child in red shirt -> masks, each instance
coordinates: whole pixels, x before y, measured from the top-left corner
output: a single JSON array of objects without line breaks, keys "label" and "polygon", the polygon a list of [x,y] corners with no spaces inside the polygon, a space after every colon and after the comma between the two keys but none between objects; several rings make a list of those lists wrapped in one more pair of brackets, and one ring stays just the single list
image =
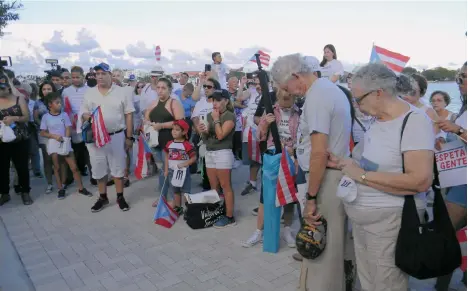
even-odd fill
[{"label": "child in red shirt", "polygon": [[[173,123],[172,132],[173,140],[168,142],[164,150],[166,152],[165,171],[164,173],[166,180],[164,187],[172,187],[174,195],[173,208],[180,216],[183,212],[183,208],[181,206],[182,199],[181,198],[182,193],[191,193],[191,179],[189,167],[196,161],[196,154],[193,145],[187,140],[187,136],[189,129],[188,123],[184,120],[177,120]],[[179,169],[185,169],[186,175],[182,187],[174,187],[171,182],[175,171]],[[165,193],[165,188],[162,193]]]}]

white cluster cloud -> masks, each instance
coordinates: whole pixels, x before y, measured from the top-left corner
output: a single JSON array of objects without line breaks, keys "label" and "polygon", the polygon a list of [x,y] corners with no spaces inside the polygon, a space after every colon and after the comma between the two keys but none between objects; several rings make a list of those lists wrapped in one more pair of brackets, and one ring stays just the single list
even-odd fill
[{"label": "white cluster cloud", "polygon": [[[49,58],[59,59],[60,65],[65,68],[69,68],[74,65],[82,66],[85,70],[101,62],[107,62],[112,68],[149,70],[156,65],[155,57],[154,53],[155,49],[154,45],[139,41],[134,44],[129,44],[122,48],[115,48],[107,50],[103,49],[99,42],[90,30],[83,28],[76,33],[76,43],[70,43],[65,39],[62,31],[54,31],[51,38],[38,46],[30,44],[28,53],[22,52],[17,56],[14,62],[14,70],[19,74],[43,74],[43,69],[50,69],[45,63],[45,58]],[[207,48],[197,52],[190,52],[179,49],[165,48],[161,43],[162,53],[160,64],[164,67],[167,72],[196,71],[202,71],[205,63],[211,63],[211,55],[213,51]],[[224,58],[225,63],[234,67],[239,67],[245,64],[254,53],[258,50],[270,51],[268,49],[260,47],[241,48],[236,52],[221,52]]]}]

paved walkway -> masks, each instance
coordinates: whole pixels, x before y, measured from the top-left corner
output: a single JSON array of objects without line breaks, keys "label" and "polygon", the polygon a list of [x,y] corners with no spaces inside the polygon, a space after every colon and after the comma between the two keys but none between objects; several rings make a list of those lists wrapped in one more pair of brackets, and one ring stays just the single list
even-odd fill
[{"label": "paved walkway", "polygon": [[[166,229],[153,223],[154,208],[150,205],[155,200],[156,177],[134,182],[126,191],[126,198],[132,208],[127,212],[121,212],[115,202],[115,187],[109,187],[110,206],[99,213],[91,213],[90,209],[97,196],[90,198],[72,194],[62,201],[56,200],[56,193],[45,195],[44,179],[32,178],[34,205],[23,206],[18,195],[12,194],[12,201],[0,208],[0,216],[36,290],[41,291],[59,290],[64,291],[116,291],[156,291],[160,290],[181,291],[273,290],[290,291],[297,290],[300,264],[291,259],[294,249],[288,248],[283,242],[279,254],[262,253],[262,246],[247,249],[240,246],[240,241],[247,238],[255,228],[256,218],[249,213],[258,203],[257,195],[250,195],[246,197],[236,196],[236,217],[239,224],[233,228],[220,229],[191,230],[181,218],[172,229]],[[244,166],[233,171],[233,182],[235,193],[239,194],[247,179],[248,169]],[[433,283],[411,280],[411,291],[432,290]],[[26,281],[19,284],[28,284],[27,276],[16,267],[11,278]],[[24,287],[6,289],[5,282],[0,282],[0,291],[27,291]],[[7,235],[0,235],[0,245],[3,251],[8,244]],[[198,185],[200,176],[195,174],[192,184]],[[97,189],[87,184],[88,188],[97,194]],[[67,193],[72,193],[77,189],[73,187]],[[6,262],[3,255],[0,266]],[[194,193],[201,190],[195,186]]]},{"label": "paved walkway", "polygon": [[[246,197],[236,196],[236,217],[239,223],[235,228],[191,230],[181,218],[170,230],[154,224],[152,220],[154,212],[151,204],[155,198],[156,177],[132,183],[126,190],[126,198],[132,208],[127,212],[121,212],[115,202],[115,188],[109,187],[110,206],[99,213],[91,213],[90,209],[97,196],[90,198],[72,194],[62,201],[56,200],[56,194],[43,194],[45,187],[43,180],[32,178],[34,205],[22,206],[19,196],[12,194],[12,201],[0,208],[0,215],[37,291],[61,290],[92,291],[118,290],[125,291],[184,290],[216,291],[235,290],[243,291],[254,290],[296,290],[301,265],[290,258],[294,251],[284,244],[278,254],[263,253],[261,246],[247,249],[240,246],[240,241],[247,238],[255,228],[255,217],[249,213],[258,203],[257,195],[250,195]],[[240,193],[248,174],[246,166],[234,171],[233,183],[236,193]],[[197,174],[192,184],[197,186],[200,178]],[[97,195],[97,188],[90,188],[94,191]]]}]

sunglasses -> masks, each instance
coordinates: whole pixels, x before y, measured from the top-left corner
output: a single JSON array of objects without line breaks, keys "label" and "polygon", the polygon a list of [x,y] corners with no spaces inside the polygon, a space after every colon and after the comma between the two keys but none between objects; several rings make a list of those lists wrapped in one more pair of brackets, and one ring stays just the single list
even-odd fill
[{"label": "sunglasses", "polygon": [[206,89],[213,89],[213,86],[209,85],[203,85],[203,88]]},{"label": "sunglasses", "polygon": [[144,88],[144,84],[143,86],[139,86],[136,88],[140,89],[143,89]]},{"label": "sunglasses", "polygon": [[356,104],[360,105],[364,99],[370,95],[371,94],[379,90],[373,90],[359,97],[355,97],[353,98],[356,103]]}]

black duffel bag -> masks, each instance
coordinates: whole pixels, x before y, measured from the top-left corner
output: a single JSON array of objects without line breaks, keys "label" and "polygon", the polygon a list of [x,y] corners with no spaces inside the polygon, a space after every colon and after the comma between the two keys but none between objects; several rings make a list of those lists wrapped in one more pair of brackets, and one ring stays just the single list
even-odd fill
[{"label": "black duffel bag", "polygon": [[184,219],[189,227],[193,229],[199,229],[211,227],[215,223],[223,216],[225,215],[226,211],[224,201],[220,201],[216,203],[192,203],[190,204],[186,203],[186,209],[184,215]]},{"label": "black duffel bag", "polygon": [[[409,275],[421,280],[431,278],[440,277],[451,273],[460,266],[462,261],[460,244],[457,239],[454,227],[452,225],[439,187],[437,167],[434,160],[434,182],[432,187],[435,194],[433,209],[434,219],[427,223],[421,223],[419,218],[413,194],[405,196],[405,200],[403,208],[401,226],[398,236],[395,253],[395,262],[396,266]],[[404,120],[401,132],[403,138],[403,133],[409,113]],[[403,173],[405,167],[403,159]]]}]

